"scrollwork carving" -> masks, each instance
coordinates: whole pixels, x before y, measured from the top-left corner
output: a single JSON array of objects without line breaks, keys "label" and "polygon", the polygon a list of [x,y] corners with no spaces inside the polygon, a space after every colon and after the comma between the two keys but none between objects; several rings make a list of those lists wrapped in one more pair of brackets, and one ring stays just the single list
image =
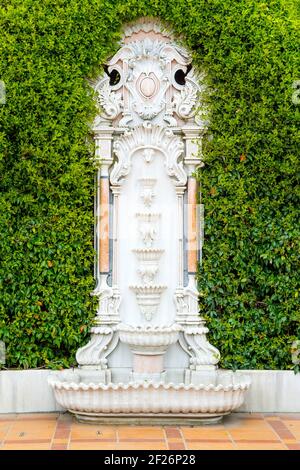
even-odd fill
[{"label": "scrollwork carving", "polygon": [[98,102],[104,111],[106,117],[111,120],[115,119],[120,113],[123,107],[123,100],[121,94],[112,91],[111,87],[107,78],[98,89]]},{"label": "scrollwork carving", "polygon": [[115,348],[117,344],[118,340],[118,334],[113,327],[94,327],[91,331],[91,339],[86,345],[81,348],[79,348],[76,354],[76,359],[78,363],[81,367],[91,366],[95,366],[99,369],[107,369],[107,357]]},{"label": "scrollwork carving", "polygon": [[125,132],[123,136],[118,140],[114,142],[114,150],[117,160],[111,172],[110,178],[112,185],[118,185],[122,182],[123,178],[129,174],[131,167],[131,162],[132,156],[135,152],[140,150],[144,152],[150,162],[154,155],[157,151],[162,152],[164,156],[164,162],[167,174],[171,177],[176,186],[185,186],[187,180],[187,176],[181,160],[184,148],[184,144],[180,138],[174,135],[171,129],[167,129],[157,125],[154,125],[149,122],[147,122],[133,130]]}]

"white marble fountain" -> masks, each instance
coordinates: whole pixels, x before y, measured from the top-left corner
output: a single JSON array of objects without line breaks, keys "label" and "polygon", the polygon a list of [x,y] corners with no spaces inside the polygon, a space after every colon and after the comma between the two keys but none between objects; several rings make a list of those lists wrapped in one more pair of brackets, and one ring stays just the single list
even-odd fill
[{"label": "white marble fountain", "polygon": [[143,19],[125,29],[122,46],[108,63],[105,75],[93,83],[99,102],[99,113],[93,127],[96,144],[96,161],[98,165],[95,240],[97,259],[95,270],[97,286],[93,294],[99,297],[99,306],[89,342],[77,351],[78,368],[59,372],[49,380],[58,403],[82,420],[130,420],[157,419],[216,420],[236,409],[243,403],[245,393],[250,385],[250,379],[242,374],[216,369],[220,356],[219,351],[209,343],[206,336],[208,330],[198,311],[198,292],[195,279],[202,233],[197,206],[197,183],[194,174],[197,167],[203,165],[201,158],[201,142],[208,126],[201,118],[201,94],[205,77],[196,75],[191,66],[191,59],[186,50],[175,44],[172,35],[156,21]]}]

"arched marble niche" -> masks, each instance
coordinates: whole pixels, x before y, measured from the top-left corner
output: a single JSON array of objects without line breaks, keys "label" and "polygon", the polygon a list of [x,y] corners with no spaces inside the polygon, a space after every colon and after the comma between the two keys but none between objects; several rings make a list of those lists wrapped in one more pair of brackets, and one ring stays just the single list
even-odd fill
[{"label": "arched marble niche", "polygon": [[206,337],[208,330],[198,310],[198,292],[195,279],[199,254],[199,237],[201,230],[197,216],[197,183],[193,173],[201,163],[201,142],[207,126],[200,116],[201,107],[202,77],[195,74],[189,54],[173,40],[172,36],[159,23],[144,19],[126,28],[120,50],[107,62],[106,71],[94,84],[99,102],[99,112],[93,128],[96,143],[97,183],[95,241],[97,260],[95,267],[96,287],[93,294],[99,297],[99,306],[89,342],[77,351],[78,369],[63,371],[49,378],[57,402],[81,420],[119,422],[120,418],[125,421],[166,419],[177,417],[179,423],[184,419],[215,422],[243,403],[245,393],[250,385],[249,377],[228,371],[216,370],[220,355],[218,350],[209,343]]},{"label": "arched marble niche", "polygon": [[195,277],[199,255],[199,237],[201,230],[197,208],[197,183],[193,175],[197,167],[201,164],[201,141],[206,129],[206,122],[201,119],[201,94],[204,88],[204,77],[194,71],[190,55],[160,23],[144,19],[125,29],[121,48],[105,65],[105,72],[93,85],[98,97],[99,109],[93,128],[96,144],[96,160],[98,164],[95,239],[97,258],[95,269],[97,284],[94,294],[99,296],[99,306],[90,342],[76,353],[80,367],[94,367],[105,370],[110,369],[129,371],[133,368],[132,348],[119,338],[119,323],[138,328],[167,327],[176,323],[180,328],[177,341],[169,346],[164,356],[164,370],[176,369],[182,380],[193,371],[203,369],[214,369],[219,359],[219,353],[206,339],[207,329],[198,311],[198,294]]}]

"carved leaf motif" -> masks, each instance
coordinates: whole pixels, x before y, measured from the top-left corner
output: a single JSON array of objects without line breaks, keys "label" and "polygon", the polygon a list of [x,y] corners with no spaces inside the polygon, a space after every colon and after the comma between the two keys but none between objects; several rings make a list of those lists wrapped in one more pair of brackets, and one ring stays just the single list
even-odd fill
[{"label": "carved leaf motif", "polygon": [[192,111],[197,101],[197,96],[198,92],[197,87],[190,83],[187,83],[183,89],[180,92],[176,93],[173,99],[173,103],[175,110],[179,117],[186,119],[193,115]]},{"label": "carved leaf motif", "polygon": [[121,111],[123,107],[123,101],[121,95],[116,93],[117,92],[112,91],[108,81],[105,81],[101,88],[99,89],[98,94],[98,102],[105,112],[107,116],[111,119],[116,118]]}]

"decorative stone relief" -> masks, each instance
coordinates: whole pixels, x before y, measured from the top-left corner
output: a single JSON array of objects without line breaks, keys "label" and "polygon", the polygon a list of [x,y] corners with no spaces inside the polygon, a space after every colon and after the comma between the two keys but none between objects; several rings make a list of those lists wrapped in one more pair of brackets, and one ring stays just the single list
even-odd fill
[{"label": "decorative stone relief", "polygon": [[137,270],[142,280],[143,284],[148,285],[152,283],[158,271],[159,261],[164,250],[158,249],[154,249],[147,248],[143,249],[135,249],[134,252],[139,262],[139,266],[138,270]]},{"label": "decorative stone relief", "polygon": [[102,370],[107,368],[107,357],[113,350],[116,346],[118,341],[118,336],[115,332],[115,327],[103,326],[105,327],[93,327],[91,330],[91,340],[84,346],[77,351],[76,355],[76,359],[79,365],[80,366],[86,368],[93,368]]},{"label": "decorative stone relief", "polygon": [[91,339],[86,345],[81,348],[79,348],[76,354],[76,359],[80,367],[86,368],[107,369],[107,356],[114,350],[118,343],[119,338],[115,326],[120,322],[119,310],[121,299],[118,289],[106,286],[95,290],[92,294],[99,297],[99,305],[95,321],[96,325],[100,323],[103,326],[96,326],[91,329]]},{"label": "decorative stone relief", "polygon": [[156,213],[152,213],[148,212],[149,213],[137,213],[136,216],[139,220],[139,231],[144,245],[148,248],[152,247],[153,244],[158,235],[158,222],[160,218],[160,214]]},{"label": "decorative stone relief", "polygon": [[[151,38],[146,36],[129,42],[126,35],[124,44],[107,65],[107,76],[101,78],[93,83],[95,89],[99,96],[98,100],[103,112],[102,118],[113,121],[117,120],[120,127],[135,127],[148,120],[164,126],[177,126],[183,121],[190,122],[196,114],[198,102],[204,89],[204,74],[196,76],[190,65],[191,61],[191,56],[184,48],[175,43],[171,36],[152,34]],[[112,73],[119,77],[119,81],[110,86],[110,77]]]},{"label": "decorative stone relief", "polygon": [[119,292],[117,288],[113,288],[108,286],[104,286],[106,287],[101,288],[97,291],[94,291],[93,294],[99,297],[99,307],[97,312],[97,316],[104,322],[108,324],[113,323],[118,323],[120,319],[119,314],[119,309],[121,301],[121,297]]},{"label": "decorative stone relief", "polygon": [[153,200],[155,197],[154,187],[156,183],[156,179],[154,178],[140,178],[139,180],[141,187],[140,192],[140,196],[144,204],[147,208],[151,207]]},{"label": "decorative stone relief", "polygon": [[158,285],[151,286],[147,285],[138,285],[136,286],[130,286],[130,288],[136,295],[137,301],[140,308],[141,313],[145,320],[150,321],[155,317],[159,303],[160,303],[161,295],[168,286]]},{"label": "decorative stone relief", "polygon": [[[171,33],[157,21],[147,18],[127,26],[120,49],[107,63],[104,75],[92,83],[97,97],[99,112],[93,126],[96,144],[95,160],[97,167],[97,196],[95,205],[97,262],[95,269],[97,287],[93,294],[99,297],[99,305],[89,343],[78,350],[76,356],[80,369],[59,375],[50,381],[58,402],[82,419],[108,416],[109,420],[114,416],[120,417],[165,416],[215,420],[235,409],[242,403],[245,392],[250,384],[248,378],[216,370],[220,355],[218,350],[209,343],[204,319],[199,315],[196,276],[199,257],[199,228],[197,222],[197,182],[194,176],[195,169],[201,165],[202,139],[207,127],[202,99],[205,78],[204,74],[196,74],[192,67],[190,54],[174,40]],[[168,354],[177,367],[168,365]],[[170,347],[178,341],[179,347]]]},{"label": "decorative stone relief", "polygon": [[214,368],[218,363],[220,359],[220,354],[218,350],[207,341],[206,335],[209,331],[207,327],[201,326],[185,325],[183,331],[182,336],[179,341],[184,350],[189,354],[190,358],[190,370],[200,370],[203,368],[208,368],[209,365]]},{"label": "decorative stone relief", "polygon": [[120,113],[123,107],[123,101],[121,95],[116,93],[117,92],[112,91],[111,87],[106,79],[99,87],[98,96],[98,103],[103,109],[106,118],[111,120],[116,118]]},{"label": "decorative stone relief", "polygon": [[[187,175],[183,167],[182,156],[184,149],[184,144],[180,138],[176,136],[170,129],[166,129],[160,126],[153,125],[149,122],[145,122],[142,126],[138,127],[134,130],[126,131],[120,139],[115,141],[113,147],[117,160],[111,171],[110,178],[111,184],[116,185],[122,184],[123,179],[131,172],[132,158],[133,154],[143,148],[146,152],[145,160],[150,163],[153,156],[154,152],[158,150],[163,153],[166,171],[176,186],[185,186],[187,179]],[[151,154],[148,150],[152,150]]]}]

